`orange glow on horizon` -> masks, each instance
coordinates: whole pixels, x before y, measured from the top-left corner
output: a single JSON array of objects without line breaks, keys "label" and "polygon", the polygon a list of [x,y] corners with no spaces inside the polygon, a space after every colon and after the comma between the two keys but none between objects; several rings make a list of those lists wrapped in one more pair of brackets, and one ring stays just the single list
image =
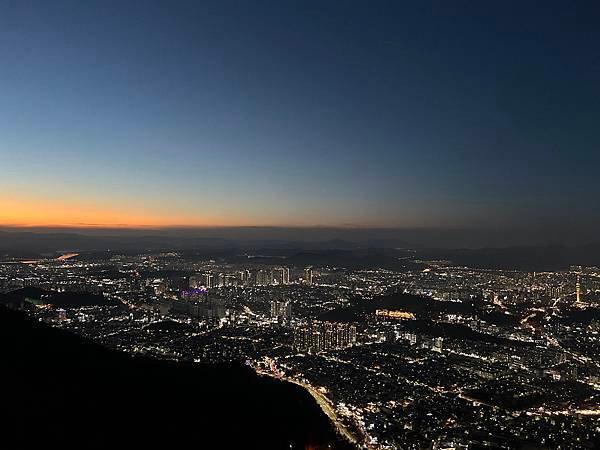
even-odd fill
[{"label": "orange glow on horizon", "polygon": [[151,227],[156,228],[177,226],[190,227],[223,226],[221,225],[237,226],[243,224],[237,217],[216,217],[206,216],[202,217],[198,214],[185,215],[170,211],[154,213],[149,213],[140,208],[107,207],[103,208],[96,205],[77,202],[46,200],[0,196],[0,226],[11,227],[72,227],[81,228],[90,227],[142,228]]},{"label": "orange glow on horizon", "polygon": [[[0,228],[104,228],[155,229],[186,228],[269,227],[314,228],[326,227],[349,229],[376,228],[398,228],[399,224],[393,224],[372,220],[368,220],[351,223],[336,214],[323,215],[318,213],[310,215],[297,212],[297,218],[288,213],[278,213],[277,211],[253,210],[238,211],[233,207],[234,213],[198,208],[148,202],[120,199],[118,203],[105,199],[78,197],[76,192],[72,198],[45,198],[36,194],[8,194],[4,191],[0,196]],[[411,224],[408,220],[400,228]]]}]

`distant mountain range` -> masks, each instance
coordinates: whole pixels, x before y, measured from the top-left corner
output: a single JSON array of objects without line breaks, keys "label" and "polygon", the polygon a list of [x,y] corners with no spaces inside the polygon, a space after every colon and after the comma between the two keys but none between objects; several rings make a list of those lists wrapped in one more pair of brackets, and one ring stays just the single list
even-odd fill
[{"label": "distant mountain range", "polygon": [[594,266],[600,266],[600,243],[586,245],[570,246],[529,246],[498,248],[465,249],[443,250],[439,249],[421,250],[418,253],[420,257],[430,259],[444,259],[452,261],[455,265],[462,265],[470,267],[475,267],[501,269],[532,270],[538,271],[567,269],[571,265]]},{"label": "distant mountain range", "polygon": [[2,361],[2,409],[0,416],[3,443],[13,442],[12,448],[183,448],[262,449],[349,448],[336,435],[329,421],[311,396],[298,386],[255,375],[253,371],[241,365],[211,366],[184,364],[131,356],[101,347],[87,340],[28,318],[23,313],[0,306],[0,357]]},{"label": "distant mountain range", "polygon": [[368,269],[381,268],[400,270],[414,267],[409,260],[415,258],[423,260],[440,259],[448,260],[457,265],[484,268],[530,270],[556,270],[565,269],[572,265],[600,266],[600,243],[571,246],[524,246],[496,248],[468,248],[454,249],[413,246],[397,239],[374,239],[353,241],[336,239],[321,241],[306,241],[226,238],[155,235],[109,235],[105,236],[71,233],[39,233],[20,231],[0,231],[0,258],[37,258],[43,255],[50,256],[65,252],[86,253],[86,257],[96,255],[106,258],[106,252],[136,254],[141,252],[178,251],[193,255],[224,259],[233,262],[242,262],[249,256],[257,257],[256,262],[271,264],[330,266],[344,267],[350,269]]}]

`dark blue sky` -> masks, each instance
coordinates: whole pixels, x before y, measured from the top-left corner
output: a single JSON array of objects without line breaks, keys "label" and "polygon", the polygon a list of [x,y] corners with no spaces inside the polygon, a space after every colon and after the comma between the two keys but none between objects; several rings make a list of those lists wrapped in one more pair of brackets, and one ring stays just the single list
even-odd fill
[{"label": "dark blue sky", "polygon": [[597,2],[328,1],[160,2],[7,1],[0,5],[0,186],[0,223],[36,225],[300,225],[418,227],[488,227],[549,226],[573,230],[573,223],[600,224],[600,126],[600,10]]}]

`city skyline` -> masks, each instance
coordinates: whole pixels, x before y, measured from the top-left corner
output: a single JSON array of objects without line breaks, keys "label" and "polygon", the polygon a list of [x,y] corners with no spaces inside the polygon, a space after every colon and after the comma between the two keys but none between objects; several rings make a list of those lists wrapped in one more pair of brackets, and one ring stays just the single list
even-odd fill
[{"label": "city skyline", "polygon": [[[600,440],[600,364],[598,360],[600,336],[600,270],[597,265],[570,263],[557,268],[538,271],[533,266],[494,268],[499,259],[463,262],[412,251],[389,249],[394,258],[325,259],[318,252],[269,257],[262,252],[184,251],[183,250],[115,252],[44,253],[30,260],[8,259],[0,262],[0,320],[12,343],[9,405],[17,405],[19,392],[34,392],[38,408],[27,407],[24,416],[10,412],[8,422],[22,427],[28,417],[69,404],[66,412],[36,423],[37,429],[50,430],[69,417],[69,434],[20,433],[21,442],[56,439],[79,444],[91,429],[114,422],[115,409],[125,418],[126,428],[105,427],[90,441],[145,439],[205,444],[207,436],[216,438],[219,448],[447,449],[596,448]],[[259,382],[270,380],[296,390],[283,395],[260,389],[260,403],[288,401],[288,406],[259,408],[245,396],[257,393],[257,384],[245,385],[239,369],[243,365],[245,372]],[[165,410],[182,411],[215,369],[220,376],[208,384],[216,399],[200,393],[196,402],[209,414],[200,420],[196,414],[184,430],[179,414],[162,415]],[[283,420],[277,436],[272,432],[273,420],[263,419],[270,412],[282,418],[301,404],[312,405],[311,420]],[[38,367],[50,357],[66,374],[52,383],[27,383],[25,373],[50,377],[57,372]],[[86,410],[72,408],[72,384],[92,400]],[[248,420],[228,414],[212,414],[216,408],[238,411],[237,404],[250,406]],[[162,418],[159,432],[144,433],[149,414]],[[60,396],[43,397],[49,386],[59,386]],[[225,437],[233,427],[242,442],[238,444]],[[117,358],[116,368],[106,371],[107,356]],[[314,420],[320,418],[330,433],[313,434],[322,429]],[[150,405],[137,400],[136,391],[146,399],[151,390]],[[102,374],[98,377],[73,375],[79,371]],[[89,428],[71,425],[81,416]],[[84,357],[73,351],[85,341]],[[159,406],[168,399],[178,399],[168,408]],[[172,422],[177,433],[165,432]],[[121,377],[105,377],[104,373],[119,373]],[[163,382],[169,374],[176,383]],[[294,402],[303,394],[306,401]]]},{"label": "city skyline", "polygon": [[243,0],[30,0],[0,2],[0,339],[3,344],[3,437],[21,448],[190,448],[303,450],[600,449],[600,184],[595,173],[600,165],[600,3],[581,0],[426,1]]},{"label": "city skyline", "polygon": [[13,227],[138,228],[269,226],[292,227],[479,229],[508,228],[552,229],[553,242],[600,225],[600,211],[594,205],[600,190],[588,168],[598,165],[597,96],[597,6],[583,3],[546,2],[543,7],[527,2],[486,5],[411,4],[311,3],[182,3],[176,8],[161,2],[81,5],[73,1],[8,3],[0,7],[0,57],[3,62],[0,89],[0,156],[5,170],[0,181],[0,225]]}]

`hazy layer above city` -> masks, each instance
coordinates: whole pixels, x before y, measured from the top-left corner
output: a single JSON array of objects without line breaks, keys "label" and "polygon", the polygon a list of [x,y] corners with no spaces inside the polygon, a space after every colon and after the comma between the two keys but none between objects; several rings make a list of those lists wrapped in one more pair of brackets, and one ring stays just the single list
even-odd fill
[{"label": "hazy layer above city", "polygon": [[395,248],[496,248],[515,246],[583,245],[597,242],[597,227],[592,224],[576,224],[571,226],[560,227],[486,228],[402,228],[302,227],[184,227],[138,228],[76,227],[0,227],[0,232],[8,232],[12,234],[0,236],[0,239],[15,237],[13,233],[35,233],[39,240],[45,236],[54,239],[65,240],[67,234],[100,237],[116,237],[127,239],[158,237],[169,239],[206,239],[206,243],[218,241],[230,241],[238,244],[276,246],[316,246],[325,248],[364,247]]},{"label": "hazy layer above city", "polygon": [[544,235],[531,230],[512,231],[415,229],[411,230],[377,229],[295,228],[247,227],[241,228],[134,229],[105,229],[101,228],[59,229],[40,228],[0,230],[0,256],[6,260],[17,259],[34,259],[72,252],[109,252],[115,254],[137,254],[149,251],[180,252],[225,260],[234,263],[249,257],[260,258],[264,263],[311,264],[317,261],[322,264],[360,269],[384,268],[397,271],[406,259],[425,260],[447,260],[459,265],[482,268],[532,270],[565,270],[573,264],[588,265],[600,265],[600,243],[580,233],[573,234],[577,239],[559,239],[560,233]]}]

